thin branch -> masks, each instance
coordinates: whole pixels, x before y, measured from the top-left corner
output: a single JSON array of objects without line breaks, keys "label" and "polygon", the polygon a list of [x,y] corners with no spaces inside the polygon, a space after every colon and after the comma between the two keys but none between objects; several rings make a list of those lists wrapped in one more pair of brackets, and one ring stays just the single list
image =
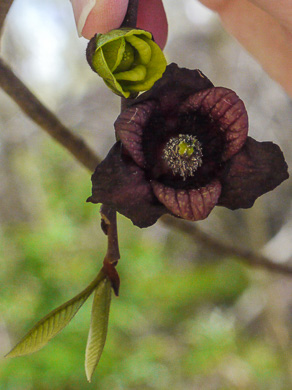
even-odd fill
[{"label": "thin branch", "polygon": [[[139,0],[129,0],[127,11],[124,19],[120,27],[123,28],[135,28],[137,24],[137,18],[138,12]],[[138,94],[136,93],[132,93],[130,97],[130,98],[125,99],[127,98],[122,97],[121,100],[121,112],[125,110],[133,100]]]},{"label": "thin branch", "polygon": [[6,63],[0,58],[0,87],[11,97],[24,113],[41,127],[53,138],[62,145],[82,164],[90,170],[93,171],[99,162],[99,160],[95,153],[87,146],[83,140],[73,133],[61,123],[59,119],[38,100],[35,96],[12,71]]},{"label": "thin branch", "polygon": [[102,217],[102,229],[104,233],[108,236],[109,242],[108,250],[106,256],[107,262],[113,264],[117,264],[120,258],[117,229],[116,212],[112,208],[106,205],[102,205],[100,212]]},{"label": "thin branch", "polygon": [[135,28],[137,23],[137,16],[138,10],[139,0],[129,0],[129,2],[127,12],[123,21],[121,27],[128,27]]},{"label": "thin branch", "polygon": [[199,244],[212,250],[218,254],[235,257],[250,266],[255,267],[263,268],[270,271],[282,274],[286,276],[292,277],[292,267],[282,264],[275,263],[265,256],[252,252],[252,251],[239,248],[232,245],[226,244],[204,232],[197,228],[195,224],[190,224],[176,218],[165,216],[161,220],[166,226],[174,228],[196,240]]},{"label": "thin branch", "polygon": [[0,37],[1,37],[4,25],[5,20],[11,6],[13,2],[13,0],[1,0],[0,3]]}]

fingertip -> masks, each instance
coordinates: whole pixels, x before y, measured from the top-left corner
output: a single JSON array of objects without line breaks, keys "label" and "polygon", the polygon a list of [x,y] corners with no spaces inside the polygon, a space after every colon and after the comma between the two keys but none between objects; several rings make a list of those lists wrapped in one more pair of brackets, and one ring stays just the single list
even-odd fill
[{"label": "fingertip", "polygon": [[167,39],[168,31],[168,26],[167,19],[162,0],[140,0],[139,5],[137,22],[137,26],[140,28],[151,32],[155,41],[160,47],[162,49],[165,47]]},{"label": "fingertip", "polygon": [[82,31],[85,24],[87,18],[89,14],[95,5],[96,4],[96,0],[70,0],[72,5],[75,21],[79,37],[80,36],[82,35]]},{"label": "fingertip", "polygon": [[199,0],[201,3],[210,9],[216,12],[221,12],[219,11],[227,5],[228,5],[229,0]]},{"label": "fingertip", "polygon": [[93,37],[97,33],[105,33],[120,26],[125,16],[128,5],[128,0],[98,0],[100,1],[92,0],[71,0],[77,28],[79,35],[89,39]]}]

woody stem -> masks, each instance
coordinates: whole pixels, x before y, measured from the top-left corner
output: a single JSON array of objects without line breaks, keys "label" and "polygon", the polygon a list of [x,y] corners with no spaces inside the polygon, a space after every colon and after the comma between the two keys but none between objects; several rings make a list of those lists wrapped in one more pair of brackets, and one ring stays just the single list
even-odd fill
[{"label": "woody stem", "polygon": [[100,212],[101,214],[101,225],[103,232],[107,235],[108,241],[107,253],[104,259],[103,265],[103,269],[106,274],[110,280],[115,293],[118,297],[119,291],[119,287],[120,283],[119,276],[115,268],[120,258],[118,239],[117,227],[116,218],[116,212],[110,207],[106,205],[102,205]]}]

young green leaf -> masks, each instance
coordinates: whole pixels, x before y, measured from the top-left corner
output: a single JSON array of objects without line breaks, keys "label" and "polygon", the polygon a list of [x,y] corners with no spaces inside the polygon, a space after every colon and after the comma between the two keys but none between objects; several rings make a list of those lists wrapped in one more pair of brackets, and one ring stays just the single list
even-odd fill
[{"label": "young green leaf", "polygon": [[60,306],[47,315],[36,324],[5,357],[16,357],[30,354],[37,351],[43,347],[67,325],[94,290],[99,284],[103,284],[103,280],[105,279],[105,275],[103,271],[100,271],[96,278],[81,292],[73,298]]},{"label": "young green leaf", "polygon": [[111,284],[109,280],[105,278],[98,286],[95,291],[92,309],[91,322],[87,344],[86,348],[85,361],[85,369],[87,378],[90,383],[91,379],[99,361],[105,344],[107,332],[109,315],[110,306],[111,300]]}]

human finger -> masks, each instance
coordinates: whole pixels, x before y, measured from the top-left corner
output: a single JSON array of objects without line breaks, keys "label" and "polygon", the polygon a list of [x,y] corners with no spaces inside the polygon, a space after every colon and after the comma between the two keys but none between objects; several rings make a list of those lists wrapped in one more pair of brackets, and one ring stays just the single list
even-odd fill
[{"label": "human finger", "polygon": [[166,14],[163,5],[162,0],[140,0],[139,3],[137,25],[139,28],[144,29],[151,32],[153,36],[156,43],[163,49],[166,43],[168,31],[168,26]]},{"label": "human finger", "polygon": [[250,0],[250,2],[251,2],[269,14],[277,20],[278,20],[280,24],[284,26],[290,31],[292,31],[292,2],[288,0]]},{"label": "human finger", "polygon": [[71,0],[72,5],[77,28],[79,35],[89,39],[93,37],[97,33],[105,33],[113,29],[120,27],[121,23],[122,23],[126,13],[128,5],[128,0]]},{"label": "human finger", "polygon": [[275,80],[282,85],[287,92],[292,96],[292,76],[291,72],[292,64],[292,58],[291,45],[292,35],[272,16],[249,1],[245,0],[199,0],[204,4],[218,13],[226,30],[234,36],[260,63],[265,71]]},{"label": "human finger", "polygon": [[[89,39],[97,33],[105,33],[115,28],[119,28],[123,21],[128,7],[128,0],[71,0],[77,28],[79,35]],[[137,22],[137,27],[144,29],[152,33],[156,43],[163,49],[166,43],[167,37],[167,20],[163,5],[162,0],[140,0],[139,4]]]}]

